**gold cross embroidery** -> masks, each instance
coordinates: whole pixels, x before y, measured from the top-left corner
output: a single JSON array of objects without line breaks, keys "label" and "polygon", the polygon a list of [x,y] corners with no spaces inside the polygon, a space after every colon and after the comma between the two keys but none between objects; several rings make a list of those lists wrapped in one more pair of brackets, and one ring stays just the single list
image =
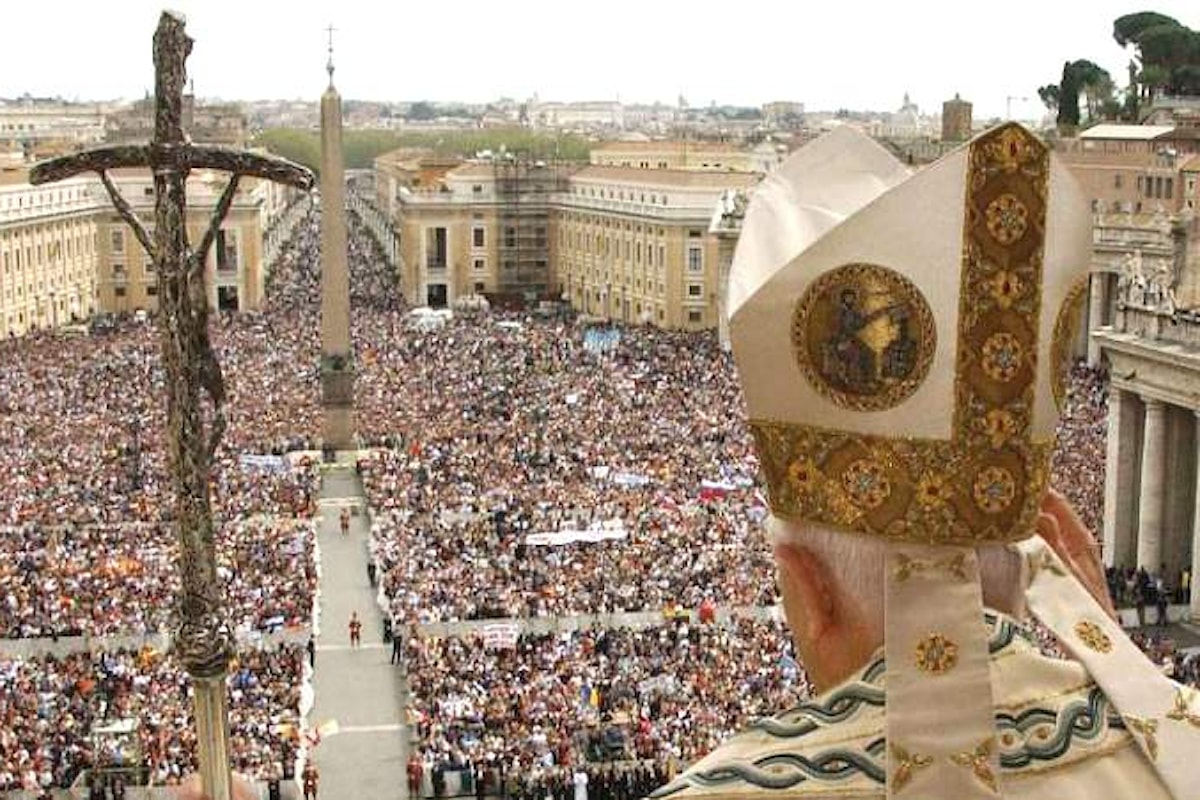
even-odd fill
[{"label": "gold cross embroidery", "polygon": [[1200,728],[1200,714],[1195,714],[1190,711],[1190,699],[1191,691],[1180,687],[1177,692],[1173,709],[1166,714],[1167,719],[1188,723],[1193,727]]},{"label": "gold cross embroidery", "polygon": [[1041,570],[1047,570],[1053,574],[1063,578],[1067,574],[1062,567],[1055,559],[1050,550],[1044,549],[1037,553],[1029,553],[1028,562],[1031,579],[1037,575]]},{"label": "gold cross embroidery", "polygon": [[992,738],[988,738],[972,750],[959,753],[951,756],[951,760],[957,765],[971,768],[973,774],[993,792],[998,792],[998,787],[991,763],[991,756],[994,742]]},{"label": "gold cross embroidery", "polygon": [[1155,719],[1145,719],[1130,715],[1123,715],[1124,721],[1133,731],[1142,736],[1146,750],[1152,761],[1157,761],[1158,749],[1156,736],[1159,722]]},{"label": "gold cross embroidery", "polygon": [[931,561],[913,558],[904,554],[897,554],[897,563],[893,573],[898,582],[904,582],[914,575],[927,571],[937,569],[947,573],[961,581],[965,581],[969,578],[965,554],[960,553],[954,556],[935,561]]},{"label": "gold cross embroidery", "polygon": [[893,791],[897,792],[904,788],[911,780],[915,771],[930,766],[933,762],[933,758],[927,755],[912,753],[900,745],[892,744],[891,748],[894,758],[899,762],[892,778]]}]

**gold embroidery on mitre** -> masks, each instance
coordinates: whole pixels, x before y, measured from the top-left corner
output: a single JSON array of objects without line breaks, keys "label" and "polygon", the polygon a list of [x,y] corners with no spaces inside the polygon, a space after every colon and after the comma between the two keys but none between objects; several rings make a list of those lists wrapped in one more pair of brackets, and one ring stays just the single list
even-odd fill
[{"label": "gold embroidery on mitre", "polygon": [[958,663],[958,645],[940,633],[931,633],[919,642],[915,649],[915,661],[918,668],[925,672],[935,675],[941,675],[952,670]]},{"label": "gold embroidery on mitre", "polygon": [[973,496],[978,507],[986,513],[992,514],[1004,511],[1011,505],[1017,494],[1017,487],[1015,479],[1009,471],[1000,466],[989,466],[982,470],[976,477],[973,487]]},{"label": "gold embroidery on mitre", "polygon": [[1056,404],[1061,409],[1065,401],[1068,380],[1073,357],[1074,342],[1081,325],[1087,290],[1089,285],[1089,278],[1086,274],[1073,285],[1060,307],[1055,322],[1051,344],[1051,387]]},{"label": "gold embroidery on mitre", "polygon": [[893,757],[897,760],[897,766],[892,775],[892,790],[898,792],[910,783],[914,773],[931,765],[934,759],[930,756],[916,753],[911,753],[905,748],[896,744],[890,744]]},{"label": "gold embroidery on mitre", "polygon": [[901,553],[896,555],[896,565],[892,573],[897,581],[903,583],[915,575],[931,571],[941,571],[960,581],[968,580],[970,576],[965,554],[960,553],[944,559],[932,560],[916,559]]},{"label": "gold embroidery on mitre", "polygon": [[1003,245],[1010,245],[1024,236],[1028,228],[1029,209],[1011,192],[1000,195],[990,202],[985,212],[987,230],[997,242]]},{"label": "gold embroidery on mitre", "polygon": [[[955,364],[954,413],[949,440],[872,435],[796,423],[758,419],[751,422],[774,514],[891,539],[931,544],[968,544],[1020,541],[1034,529],[1040,501],[1046,489],[1053,442],[1033,436],[1033,413],[1037,373],[1049,156],[1046,147],[1017,125],[1005,125],[977,139],[969,148]],[[852,263],[821,275],[809,286],[792,316],[792,342],[800,369],[816,391],[843,407],[864,412],[892,407],[910,395],[925,377],[924,351],[932,361],[936,333],[931,316],[925,330],[925,301],[908,279],[883,267]],[[892,329],[892,307],[902,307],[905,334]],[[868,475],[861,466],[847,477],[852,465],[865,459],[871,480],[853,480]],[[860,336],[872,324],[882,335]]]},{"label": "gold embroidery on mitre", "polygon": [[891,408],[909,397],[927,376],[936,345],[936,329],[930,307],[913,284],[897,272],[874,264],[848,264],[824,273],[810,285],[794,310],[792,332],[794,351],[802,373],[815,390],[839,406],[861,411]]},{"label": "gold embroidery on mitre", "polygon": [[884,471],[879,465],[865,459],[852,463],[842,475],[843,488],[850,497],[868,509],[878,508],[891,493],[891,487]]},{"label": "gold embroidery on mitre", "polygon": [[1156,761],[1158,756],[1157,732],[1159,723],[1157,719],[1146,719],[1130,715],[1122,715],[1123,720],[1129,728],[1142,737],[1146,751],[1152,761]]},{"label": "gold embroidery on mitre", "polygon": [[[977,544],[984,541],[1013,541],[1026,538],[1034,527],[1039,501],[1047,486],[1049,457],[1054,443],[1048,440],[1029,442],[1016,435],[999,447],[991,447],[992,438],[982,430],[975,431],[986,451],[967,451],[946,440],[873,436],[762,420],[750,422],[773,513],[785,518],[797,518],[886,538],[932,544]],[[860,460],[872,465],[871,474],[885,478],[888,494],[868,493],[875,504],[868,508],[848,492],[843,476]],[[1002,467],[1009,479],[988,468]],[[999,424],[1007,430],[1012,423],[1002,417]]]},{"label": "gold embroidery on mitre", "polygon": [[951,755],[952,762],[960,766],[969,767],[975,776],[979,780],[993,792],[998,792],[998,787],[994,772],[992,768],[991,758],[994,742],[992,738],[988,738],[972,750]]},{"label": "gold embroidery on mitre", "polygon": [[1111,652],[1113,646],[1110,638],[1096,623],[1086,620],[1080,620],[1074,627],[1074,632],[1083,644],[1093,651],[1104,654]]},{"label": "gold embroidery on mitre", "polygon": [[982,365],[985,372],[994,380],[1001,382],[1007,382],[1013,379],[1021,368],[1024,357],[1023,347],[1020,341],[1010,333],[1001,331],[990,336],[983,346]]}]

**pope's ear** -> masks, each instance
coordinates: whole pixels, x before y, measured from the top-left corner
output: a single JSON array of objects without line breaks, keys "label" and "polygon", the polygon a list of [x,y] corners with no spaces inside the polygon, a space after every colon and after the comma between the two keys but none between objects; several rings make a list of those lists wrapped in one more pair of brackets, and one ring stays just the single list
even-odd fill
[{"label": "pope's ear", "polygon": [[804,627],[806,636],[812,640],[817,640],[835,623],[835,605],[832,587],[832,577],[825,565],[816,555],[806,548],[790,543],[779,543],[774,550],[784,579],[789,582],[789,587],[794,594],[798,605],[803,609],[803,620],[799,623]]}]

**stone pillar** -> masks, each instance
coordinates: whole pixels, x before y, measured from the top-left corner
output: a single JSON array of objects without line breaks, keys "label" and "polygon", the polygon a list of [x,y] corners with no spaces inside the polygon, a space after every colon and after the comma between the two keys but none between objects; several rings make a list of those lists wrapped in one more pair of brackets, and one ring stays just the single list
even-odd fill
[{"label": "stone pillar", "polygon": [[1103,326],[1105,307],[1107,300],[1106,293],[1107,274],[1102,272],[1092,272],[1090,276],[1086,347],[1087,355],[1087,362],[1089,366],[1099,366],[1101,359],[1101,349],[1099,343],[1093,338],[1093,334]]},{"label": "stone pillar", "polygon": [[196,720],[197,737],[203,737],[204,741],[197,741],[197,751],[210,753],[209,759],[200,758],[200,768],[212,770],[212,775],[201,775],[202,786],[213,786],[212,800],[232,800],[231,774],[229,770],[230,756],[228,749],[228,739],[220,733],[228,729],[228,707],[226,675],[222,673],[213,677],[192,677],[194,700],[193,707]]},{"label": "stone pillar", "polygon": [[354,448],[353,388],[354,367],[351,349],[349,312],[350,306],[342,135],[341,100],[332,83],[321,98],[322,165],[321,172],[321,269],[322,399],[324,414],[323,438],[324,446],[338,451]]},{"label": "stone pillar", "polygon": [[1166,446],[1166,407],[1162,401],[1151,398],[1144,398],[1145,407],[1137,551],[1137,566],[1145,568],[1148,572],[1157,573],[1162,562],[1162,530],[1164,517]]},{"label": "stone pillar", "polygon": [[1191,575],[1190,582],[1190,617],[1193,622],[1200,623],[1200,591],[1196,590],[1197,574],[1200,569],[1200,409],[1194,411],[1196,418],[1195,440],[1196,444],[1196,482],[1195,507],[1193,521],[1193,535],[1190,571]]},{"label": "stone pillar", "polygon": [[1105,481],[1105,497],[1103,527],[1103,555],[1106,566],[1132,567],[1135,563],[1134,530],[1132,491],[1135,484],[1134,464],[1136,455],[1135,396],[1130,392],[1113,386],[1110,390]]}]

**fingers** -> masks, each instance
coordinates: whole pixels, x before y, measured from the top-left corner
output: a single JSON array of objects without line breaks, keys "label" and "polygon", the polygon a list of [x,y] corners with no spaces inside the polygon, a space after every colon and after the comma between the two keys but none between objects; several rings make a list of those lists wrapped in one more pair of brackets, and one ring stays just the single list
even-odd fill
[{"label": "fingers", "polygon": [[1042,505],[1042,510],[1054,516],[1058,524],[1063,546],[1073,557],[1092,556],[1096,546],[1095,536],[1086,526],[1070,504],[1060,493],[1052,490],[1047,493]]},{"label": "fingers", "polygon": [[1038,514],[1036,522],[1036,530],[1038,534],[1055,552],[1063,560],[1069,563],[1073,560],[1069,552],[1064,545],[1060,526],[1057,517],[1050,513],[1043,511]]},{"label": "fingers", "polygon": [[1036,524],[1037,531],[1108,614],[1115,619],[1117,615],[1108,592],[1103,565],[1101,564],[1094,537],[1066,499],[1058,492],[1052,489],[1045,494]]}]

